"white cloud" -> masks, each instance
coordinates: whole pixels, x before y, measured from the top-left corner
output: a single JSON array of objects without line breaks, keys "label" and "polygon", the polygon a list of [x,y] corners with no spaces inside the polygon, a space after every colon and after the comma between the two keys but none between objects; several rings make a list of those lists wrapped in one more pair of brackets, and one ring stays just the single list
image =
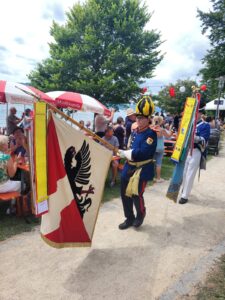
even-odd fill
[{"label": "white cloud", "polygon": [[[65,15],[64,13],[72,7],[76,0],[41,0],[37,1],[23,0],[18,1],[12,0],[6,0],[1,5],[0,32],[1,39],[0,42],[0,79],[23,82],[29,81],[26,76],[34,67],[35,63],[40,61],[48,56],[49,49],[48,44],[51,40],[49,33],[53,18],[58,22],[63,22]],[[150,29],[156,29],[160,31],[165,42],[161,45],[160,49],[167,54],[164,59],[157,68],[155,72],[155,77],[152,81],[156,86],[158,79],[160,87],[164,83],[172,82],[183,77],[195,77],[201,65],[200,59],[203,57],[209,45],[207,38],[201,35],[200,21],[196,18],[197,12],[197,7],[203,10],[208,10],[210,6],[209,0],[150,0],[146,2],[150,12],[155,11],[147,28]]]},{"label": "white cloud", "polygon": [[[200,21],[197,17],[197,8],[207,12],[211,6],[209,0],[173,0],[169,1],[161,0],[152,0],[147,2],[150,11],[154,11],[151,21],[149,24],[148,29],[153,29],[155,28],[161,32],[161,38],[165,41],[160,48],[162,53],[166,53],[164,59],[156,69],[155,74],[154,83],[156,84],[157,80],[162,83],[166,84],[170,82],[174,82],[178,79],[183,79],[188,77],[193,79],[197,79],[197,74],[202,65],[201,60],[209,47],[209,42],[207,38],[201,34],[201,25]],[[149,84],[151,87],[151,80],[149,80]]]}]

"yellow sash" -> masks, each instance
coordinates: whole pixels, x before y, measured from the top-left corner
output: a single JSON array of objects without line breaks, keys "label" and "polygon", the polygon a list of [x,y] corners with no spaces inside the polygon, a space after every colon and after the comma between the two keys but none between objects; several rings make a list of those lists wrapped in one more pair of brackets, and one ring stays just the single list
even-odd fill
[{"label": "yellow sash", "polygon": [[153,159],[149,159],[144,161],[138,162],[136,162],[128,161],[128,164],[136,167],[137,168],[138,168],[130,178],[129,182],[126,189],[126,196],[128,197],[132,197],[132,195],[138,195],[138,188],[140,177],[140,175],[142,168],[139,168],[149,163],[154,161]]}]

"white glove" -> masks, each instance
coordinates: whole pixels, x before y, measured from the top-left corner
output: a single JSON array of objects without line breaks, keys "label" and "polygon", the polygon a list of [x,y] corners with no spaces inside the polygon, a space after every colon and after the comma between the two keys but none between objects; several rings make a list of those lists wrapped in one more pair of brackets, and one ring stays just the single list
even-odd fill
[{"label": "white glove", "polygon": [[201,139],[200,136],[195,135],[194,138],[194,142],[196,143],[200,142]]},{"label": "white glove", "polygon": [[121,158],[125,158],[129,160],[132,160],[132,150],[120,150],[119,149],[118,154]]},{"label": "white glove", "polygon": [[119,158],[125,158],[126,157],[124,151],[125,150],[118,150],[117,155],[121,157]]}]

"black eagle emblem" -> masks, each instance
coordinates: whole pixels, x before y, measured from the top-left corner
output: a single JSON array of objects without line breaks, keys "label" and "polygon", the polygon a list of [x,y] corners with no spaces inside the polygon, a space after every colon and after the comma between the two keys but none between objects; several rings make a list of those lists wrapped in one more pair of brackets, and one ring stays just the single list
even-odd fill
[{"label": "black eagle emblem", "polygon": [[[84,141],[80,150],[77,153],[74,146],[70,146],[66,151],[64,159],[64,164],[67,175],[73,194],[75,200],[81,216],[83,218],[84,214],[92,204],[92,201],[88,194],[94,194],[94,187],[90,184],[88,190],[84,190],[83,186],[85,186],[89,184],[91,173],[91,159],[90,155],[89,144],[85,141]],[[76,164],[74,167],[74,161],[75,160]]]}]

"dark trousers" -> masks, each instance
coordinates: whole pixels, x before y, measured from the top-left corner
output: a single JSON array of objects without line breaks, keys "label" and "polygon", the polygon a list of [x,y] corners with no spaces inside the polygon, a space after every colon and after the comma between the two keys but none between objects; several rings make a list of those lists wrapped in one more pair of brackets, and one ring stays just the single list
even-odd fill
[{"label": "dark trousers", "polygon": [[133,209],[133,204],[135,207],[137,215],[136,216],[137,218],[141,218],[145,216],[146,209],[145,206],[143,195],[147,182],[142,180],[139,181],[139,185],[138,190],[139,195],[128,197],[125,195],[128,182],[127,180],[121,179],[121,197],[123,205],[124,213],[125,217],[129,220],[133,220],[135,217]]}]

